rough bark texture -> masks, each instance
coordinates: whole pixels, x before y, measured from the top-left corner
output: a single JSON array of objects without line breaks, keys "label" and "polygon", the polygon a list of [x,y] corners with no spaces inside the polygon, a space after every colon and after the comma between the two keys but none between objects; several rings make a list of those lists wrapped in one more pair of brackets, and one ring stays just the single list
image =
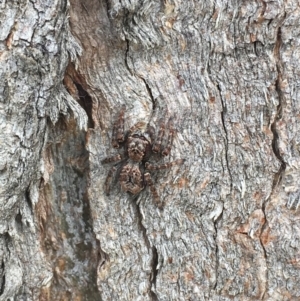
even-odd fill
[{"label": "rough bark texture", "polygon": [[[0,75],[0,177],[1,181],[0,234],[0,300],[222,300],[300,300],[299,202],[300,198],[300,105],[298,100],[300,71],[300,4],[298,0],[274,1],[111,0],[29,1],[21,0],[17,2],[4,1],[0,2]],[[158,122],[161,117],[175,116],[177,131],[171,156],[162,161],[186,158],[185,165],[165,171],[151,172],[155,185],[164,204],[163,211],[157,210],[148,187],[135,198],[125,194],[115,184],[109,197],[104,194],[103,185],[110,166],[101,165],[101,160],[116,153],[111,144],[112,124],[122,104],[126,104],[126,129],[142,120],[158,129]]]}]

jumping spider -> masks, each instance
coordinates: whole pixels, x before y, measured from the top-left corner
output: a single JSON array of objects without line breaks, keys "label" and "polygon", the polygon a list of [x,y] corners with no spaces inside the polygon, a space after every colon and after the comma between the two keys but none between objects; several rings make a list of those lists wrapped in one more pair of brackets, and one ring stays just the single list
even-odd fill
[{"label": "jumping spider", "polygon": [[[107,163],[118,162],[109,171],[105,183],[105,191],[108,196],[109,194],[114,174],[118,170],[119,180],[122,191],[137,195],[148,185],[158,208],[162,209],[162,204],[150,174],[148,171],[166,169],[183,163],[185,159],[179,159],[172,162],[156,165],[149,163],[148,160],[152,154],[161,154],[164,156],[168,156],[171,150],[175,131],[172,118],[169,119],[167,123],[168,135],[166,135],[166,127],[162,118],[159,122],[159,126],[160,126],[157,138],[154,139],[155,132],[153,127],[148,126],[145,132],[140,129],[142,123],[139,123],[130,128],[128,132],[124,134],[124,122],[125,106],[123,106],[113,127],[112,144],[114,148],[124,147],[125,150],[124,155],[118,154],[112,157],[105,158],[102,162],[103,164]],[[165,139],[167,142],[165,146],[162,145]],[[117,166],[121,163],[123,164],[117,169]]]}]

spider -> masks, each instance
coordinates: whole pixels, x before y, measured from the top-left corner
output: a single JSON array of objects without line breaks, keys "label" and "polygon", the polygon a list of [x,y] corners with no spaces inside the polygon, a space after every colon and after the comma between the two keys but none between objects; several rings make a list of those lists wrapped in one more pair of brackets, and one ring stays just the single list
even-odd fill
[{"label": "spider", "polygon": [[[124,117],[126,108],[125,104],[120,111],[113,127],[112,142],[112,147],[117,148],[124,147],[124,155],[118,154],[114,156],[105,158],[101,164],[112,163],[116,163],[109,171],[104,185],[104,189],[107,195],[109,195],[115,172],[118,171],[119,181],[122,191],[126,192],[132,195],[138,195],[148,185],[158,208],[162,210],[162,204],[150,174],[149,171],[172,168],[172,166],[182,164],[185,159],[179,159],[172,162],[157,165],[149,163],[148,160],[153,154],[160,154],[164,156],[168,156],[171,150],[172,145],[175,133],[173,118],[169,119],[166,126],[162,118],[159,122],[159,131],[156,139],[154,138],[155,132],[152,126],[148,126],[145,132],[141,130],[142,124],[141,122],[131,127],[127,133],[124,132]],[[166,135],[166,127],[168,131],[168,135]],[[163,144],[166,139],[166,145]],[[117,168],[118,164],[121,167]]]}]

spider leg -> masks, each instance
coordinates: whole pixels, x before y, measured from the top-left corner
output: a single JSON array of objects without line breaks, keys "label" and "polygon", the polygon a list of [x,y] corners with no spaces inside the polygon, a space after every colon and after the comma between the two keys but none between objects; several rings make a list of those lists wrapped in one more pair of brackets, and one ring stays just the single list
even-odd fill
[{"label": "spider leg", "polygon": [[161,146],[163,138],[165,134],[165,125],[162,118],[161,120],[160,118],[160,128],[158,134],[158,136],[153,146],[152,150],[154,153],[158,153],[161,149]]},{"label": "spider leg", "polygon": [[114,148],[119,148],[119,143],[125,142],[123,141],[125,140],[124,133],[124,116],[126,107],[123,104],[121,111],[120,111],[117,119],[114,124],[113,129],[112,140],[112,144]]},{"label": "spider leg", "polygon": [[137,130],[143,127],[144,124],[145,123],[141,121],[137,123],[130,128],[128,132],[130,133],[128,134],[131,134],[135,132]]},{"label": "spider leg", "polygon": [[147,129],[147,133],[148,133],[151,140],[151,143],[153,143],[155,139],[155,128],[154,130],[153,126],[148,126]]},{"label": "spider leg", "polygon": [[162,209],[163,205],[160,200],[160,198],[155,187],[152,179],[150,174],[145,172],[144,177],[146,183],[149,187],[153,197],[154,201],[156,205],[159,209]]},{"label": "spider leg", "polygon": [[165,156],[169,155],[169,154],[171,150],[174,138],[175,133],[174,124],[172,119],[171,117],[168,123],[169,133],[168,138],[167,145],[162,152],[162,155]]},{"label": "spider leg", "polygon": [[177,159],[177,160],[170,162],[164,163],[162,164],[154,165],[148,162],[145,163],[145,168],[148,170],[158,170],[171,168],[172,166],[179,165],[183,164],[185,160],[183,159]]},{"label": "spider leg", "polygon": [[115,155],[111,157],[108,157],[102,160],[101,163],[103,164],[115,162],[121,161],[123,159],[121,155],[119,154]]},{"label": "spider leg", "polygon": [[113,175],[117,169],[114,165],[109,171],[107,177],[105,181],[104,188],[105,192],[107,196],[110,194],[110,190],[113,177]]}]

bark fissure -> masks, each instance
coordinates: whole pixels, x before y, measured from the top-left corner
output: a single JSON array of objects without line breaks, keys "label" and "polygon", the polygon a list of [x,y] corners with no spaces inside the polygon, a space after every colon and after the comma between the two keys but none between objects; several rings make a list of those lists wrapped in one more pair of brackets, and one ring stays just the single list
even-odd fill
[{"label": "bark fissure", "polygon": [[218,281],[218,276],[219,260],[219,248],[217,243],[217,239],[218,231],[215,223],[214,222],[215,233],[216,231],[215,238],[215,244],[216,242],[215,251],[215,258],[216,256],[215,269],[216,277],[214,286],[213,287],[214,291],[217,287]]},{"label": "bark fissure", "polygon": [[[219,260],[219,247],[217,242],[218,234],[218,229],[217,224],[222,218],[224,209],[222,209],[222,211],[221,213],[213,223],[214,225],[215,232],[214,236],[215,244],[215,258],[216,256],[215,268],[216,278],[215,283],[213,287],[214,291],[217,287],[218,283],[218,278]],[[224,208],[224,206],[222,207]]]},{"label": "bark fissure", "polygon": [[125,58],[125,65],[130,74],[133,75],[133,73],[130,67],[129,66],[128,62],[129,52],[129,41],[130,40],[126,39],[126,43]]},{"label": "bark fissure", "polygon": [[95,124],[92,117],[93,102],[91,97],[87,91],[85,90],[81,84],[74,82],[75,86],[76,85],[78,92],[79,100],[78,102],[80,105],[85,111],[88,117],[88,127],[90,128],[94,128]]},{"label": "bark fissure", "polygon": [[285,171],[286,167],[286,163],[280,153],[278,145],[279,139],[279,135],[276,127],[282,116],[282,107],[283,103],[282,94],[280,86],[282,76],[280,68],[280,47],[282,42],[281,39],[281,29],[279,26],[278,30],[276,44],[275,42],[274,54],[276,61],[277,76],[275,84],[276,91],[278,96],[278,103],[274,120],[271,126],[271,130],[273,134],[272,149],[274,154],[281,164],[279,169],[275,175],[273,180],[272,191],[269,198],[263,204],[262,209],[265,214],[264,210],[267,202],[280,182]]},{"label": "bark fissure", "polygon": [[[281,119],[283,99],[282,98],[282,94],[280,86],[281,78],[282,76],[280,68],[280,47],[282,43],[281,38],[281,28],[279,27],[278,29],[276,43],[275,42],[274,54],[276,62],[277,76],[275,83],[275,86],[278,97],[278,103],[274,120],[271,126],[271,130],[273,134],[272,147],[273,152],[276,157],[281,163],[280,168],[274,176],[272,185],[272,189],[270,195],[262,204],[262,211],[264,215],[264,222],[262,226],[260,235],[259,237],[261,246],[263,250],[265,260],[267,261],[267,252],[262,239],[262,236],[267,226],[268,220],[267,222],[266,206],[269,201],[274,193],[282,178],[286,168],[286,163],[280,153],[278,146],[279,139],[279,135],[276,128],[277,123]],[[266,288],[262,296],[262,301],[267,290]],[[268,274],[266,270],[266,279],[268,279]],[[268,281],[265,282],[268,283]]]},{"label": "bark fissure", "polygon": [[152,267],[151,284],[151,293],[152,299],[153,301],[157,301],[159,300],[157,296],[153,290],[152,287],[156,288],[156,281],[158,272],[157,268],[158,262],[158,254],[157,249],[154,245],[152,248],[152,255],[153,253],[152,262]]},{"label": "bark fissure", "polygon": [[230,179],[230,191],[232,191],[232,185],[233,181],[231,171],[229,166],[229,162],[228,145],[229,145],[228,134],[226,127],[225,121],[226,107],[223,100],[220,86],[217,83],[217,89],[218,89],[222,107],[221,117],[223,128],[225,135],[225,140],[224,138],[225,144],[225,156],[226,164]]},{"label": "bark fissure", "polygon": [[[36,24],[40,24],[41,22],[41,18],[39,10],[36,7],[35,2],[32,1],[32,0],[28,1],[32,4],[32,6],[36,13],[38,17],[37,22],[36,20]],[[30,38],[30,42],[31,44],[34,38],[37,30],[38,30],[38,26],[35,26],[33,29],[32,34]],[[45,20],[44,21],[44,25],[45,27],[47,23],[50,23]],[[29,41],[24,40],[27,42]]]},{"label": "bark fissure", "polygon": [[260,239],[260,243],[263,250],[265,260],[267,260],[267,254],[264,244],[262,240],[262,233],[263,235],[265,228],[266,230],[267,222],[266,213],[265,208],[266,210],[266,203],[268,202],[264,202],[262,206],[262,210],[264,217],[264,224],[263,222],[259,238]]},{"label": "bark fissure", "polygon": [[[259,241],[263,251],[263,255],[265,260],[266,267],[267,265],[267,253],[266,249],[262,240],[262,234],[263,234],[265,229],[266,229],[267,224],[267,220],[266,216],[265,207],[266,202],[264,202],[262,207],[262,211],[264,216],[264,222],[261,229],[259,237]],[[264,291],[262,295],[261,300],[264,300],[264,297],[267,290],[268,280],[268,272],[266,268],[265,273],[266,282],[264,287]]]},{"label": "bark fissure", "polygon": [[[100,243],[99,239],[97,239],[95,234],[94,232],[96,243],[96,244],[98,252],[98,263],[97,261],[98,268],[99,270],[104,269],[105,269],[105,265],[110,261],[109,255],[105,252],[103,250],[101,247],[101,243]],[[97,277],[96,280],[97,282]]]},{"label": "bark fissure", "polygon": [[143,82],[145,86],[149,96],[152,103],[152,117],[156,109],[156,101],[154,97],[151,89],[145,78],[141,77],[143,76],[138,76]]},{"label": "bark fissure", "polygon": [[110,1],[109,0],[105,0],[104,2],[106,6],[107,17],[109,18],[110,14]]},{"label": "bark fissure", "polygon": [[3,259],[1,265],[1,269],[2,279],[0,289],[0,297],[3,293],[5,288],[5,266],[4,261]]},{"label": "bark fissure", "polygon": [[149,252],[152,250],[152,263],[151,267],[150,284],[150,292],[153,301],[157,301],[158,299],[156,295],[152,289],[152,287],[155,287],[156,283],[156,277],[158,272],[157,269],[158,259],[158,255],[156,247],[151,245],[150,241],[147,235],[147,230],[143,224],[142,222],[143,218],[140,208],[136,201],[136,199],[135,198],[132,202],[134,205],[136,209],[137,217],[137,221],[138,227],[141,231],[146,245]]},{"label": "bark fissure", "polygon": [[[146,80],[142,76],[138,75],[138,76],[143,82],[145,86],[149,96],[152,103],[152,110],[154,111],[156,108],[156,102],[151,89],[149,85]],[[129,41],[130,40],[126,39],[126,43],[125,58],[125,65],[130,74],[133,75],[133,73],[130,67],[129,66],[128,62],[129,52]]]},{"label": "bark fissure", "polygon": [[77,70],[75,66],[72,62],[69,62],[64,75],[63,83],[67,91],[68,91],[72,98],[76,100],[86,113],[88,121],[88,128],[95,128],[95,123],[93,119],[93,100],[91,96],[88,92],[88,86],[86,82],[86,78],[81,74]]},{"label": "bark fissure", "polygon": [[286,167],[286,163],[280,153],[278,146],[279,136],[276,127],[282,116],[282,108],[283,102],[281,89],[280,87],[282,76],[280,65],[280,47],[282,43],[281,38],[281,28],[279,27],[278,29],[277,38],[275,46],[274,53],[276,61],[277,77],[275,84],[276,91],[278,95],[278,102],[276,114],[274,120],[274,121],[271,125],[271,130],[273,134],[273,138],[272,145],[273,151],[278,160],[281,162],[281,166],[277,174],[279,175],[278,179],[279,180],[272,184],[276,186],[279,183],[283,173]]},{"label": "bark fissure", "polygon": [[33,209],[32,202],[30,196],[30,188],[29,186],[25,192],[25,199],[30,209],[32,214],[33,214]]},{"label": "bark fissure", "polygon": [[148,249],[148,251],[151,247],[151,245],[149,239],[147,235],[147,231],[145,227],[142,222],[143,218],[143,217],[138,204],[136,202],[136,197],[132,202],[136,208],[137,218],[137,222],[138,226],[141,231],[146,245]]},{"label": "bark fissure", "polygon": [[144,83],[146,88],[151,100],[153,108],[152,106],[152,110],[155,111],[156,107],[156,102],[153,95],[152,91],[149,85],[145,79],[141,77],[140,77]]}]

